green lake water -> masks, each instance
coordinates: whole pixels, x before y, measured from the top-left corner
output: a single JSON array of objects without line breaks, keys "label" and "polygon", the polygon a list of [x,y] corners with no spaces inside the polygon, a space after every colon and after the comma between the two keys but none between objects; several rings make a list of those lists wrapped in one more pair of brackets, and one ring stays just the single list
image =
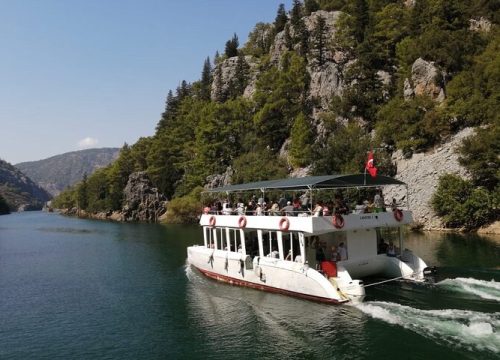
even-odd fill
[{"label": "green lake water", "polygon": [[428,263],[439,267],[434,283],[423,284],[395,282],[367,288],[367,300],[359,306],[331,306],[224,284],[207,279],[186,265],[186,247],[203,241],[199,226],[167,226],[143,224],[126,224],[76,219],[49,213],[25,212],[0,217],[0,359],[444,359],[500,359],[500,239],[456,234],[410,234],[405,244]]}]

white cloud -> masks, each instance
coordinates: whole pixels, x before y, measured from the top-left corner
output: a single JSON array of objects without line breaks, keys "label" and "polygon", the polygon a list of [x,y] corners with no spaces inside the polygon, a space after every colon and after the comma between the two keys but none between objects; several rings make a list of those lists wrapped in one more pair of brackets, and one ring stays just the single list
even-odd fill
[{"label": "white cloud", "polygon": [[78,148],[83,149],[84,149],[95,147],[98,143],[98,139],[90,137],[86,137],[78,142]]}]

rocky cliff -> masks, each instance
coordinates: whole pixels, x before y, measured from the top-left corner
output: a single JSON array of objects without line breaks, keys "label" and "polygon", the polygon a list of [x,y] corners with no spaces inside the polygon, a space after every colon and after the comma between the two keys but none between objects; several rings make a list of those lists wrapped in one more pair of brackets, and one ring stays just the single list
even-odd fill
[{"label": "rocky cliff", "polygon": [[445,173],[457,174],[467,179],[468,175],[464,168],[458,162],[458,155],[456,151],[457,148],[465,138],[474,134],[474,128],[466,128],[456,134],[443,144],[427,152],[414,154],[408,159],[404,157],[401,151],[396,151],[393,155],[393,160],[397,167],[397,173],[396,178],[408,184],[408,194],[401,187],[386,190],[384,194],[386,202],[390,202],[394,198],[401,204],[406,204],[409,198],[409,205],[414,214],[414,221],[428,230],[434,230],[443,228],[441,221],[434,213],[430,204],[431,199],[438,184],[439,177]]},{"label": "rocky cliff", "polygon": [[12,165],[0,159],[0,194],[6,201],[12,211],[37,210],[41,210],[45,202],[51,199],[51,195],[41,188],[28,177]]},{"label": "rocky cliff", "polygon": [[118,157],[119,152],[119,148],[102,148],[98,149],[90,149],[65,153],[41,160],[21,163],[14,165],[27,175],[53,196],[57,195],[63,190],[77,182],[82,180],[84,174],[90,175],[99,168],[107,166]]},{"label": "rocky cliff", "polygon": [[167,209],[167,202],[165,196],[158,191],[152,184],[149,178],[145,172],[135,172],[130,175],[126,186],[123,193],[124,197],[121,210],[113,211],[90,213],[76,208],[68,209],[63,209],[62,213],[66,215],[77,215],[81,217],[85,217],[102,220],[110,220],[124,222],[158,222]]}]

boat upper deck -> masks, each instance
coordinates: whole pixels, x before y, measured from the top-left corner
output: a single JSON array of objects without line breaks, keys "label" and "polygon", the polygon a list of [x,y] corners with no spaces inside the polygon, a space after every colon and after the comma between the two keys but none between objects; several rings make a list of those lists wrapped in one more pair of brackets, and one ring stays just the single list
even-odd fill
[{"label": "boat upper deck", "polygon": [[205,226],[234,228],[259,230],[282,231],[297,231],[316,235],[324,233],[376,228],[381,227],[395,227],[412,223],[413,221],[412,212],[407,210],[398,210],[398,212],[385,212],[341,215],[333,216],[265,216],[253,215],[249,216],[243,215],[219,215],[203,214],[200,219],[200,225]]}]

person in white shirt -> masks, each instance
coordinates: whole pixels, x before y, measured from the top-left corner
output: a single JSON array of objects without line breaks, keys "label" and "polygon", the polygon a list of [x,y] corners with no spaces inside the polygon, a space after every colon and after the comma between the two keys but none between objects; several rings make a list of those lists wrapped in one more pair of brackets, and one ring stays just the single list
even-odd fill
[{"label": "person in white shirt", "polygon": [[341,261],[347,260],[347,251],[345,247],[345,245],[342,241],[342,243],[340,243],[337,251]]}]

